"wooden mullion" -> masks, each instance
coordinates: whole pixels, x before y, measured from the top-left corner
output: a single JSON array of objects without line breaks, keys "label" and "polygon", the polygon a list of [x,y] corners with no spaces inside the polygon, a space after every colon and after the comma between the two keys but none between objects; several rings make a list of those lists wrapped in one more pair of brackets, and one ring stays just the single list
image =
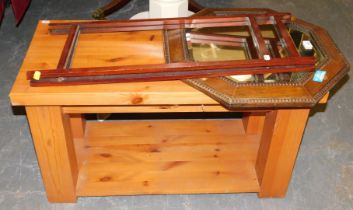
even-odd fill
[{"label": "wooden mullion", "polygon": [[164,54],[168,55],[168,60],[167,58],[168,63],[186,62],[187,60],[187,54],[185,47],[187,47],[186,45],[185,34],[185,30],[183,29],[175,29],[173,30],[166,30],[165,35],[165,41],[166,49],[164,49],[169,51]]},{"label": "wooden mullion", "polygon": [[57,69],[65,69],[69,68],[73,54],[76,43],[79,35],[80,31],[79,25],[73,25],[71,28],[67,38],[63,49],[57,66]]},{"label": "wooden mullion", "polygon": [[165,62],[166,64],[171,63],[170,55],[168,35],[168,30],[163,30],[163,49],[165,60]]},{"label": "wooden mullion", "polygon": [[250,37],[248,37],[247,40],[247,44],[249,52],[250,56],[251,54],[251,59],[257,59],[259,58],[258,56],[258,52],[257,54],[256,48],[254,44],[253,39]]},{"label": "wooden mullion", "polygon": [[273,55],[275,58],[281,58],[281,56],[278,49],[277,42],[276,40],[269,40],[269,43],[272,49]]},{"label": "wooden mullion", "polygon": [[252,35],[252,36],[254,43],[258,50],[259,58],[263,60],[265,55],[269,55],[269,53],[265,43],[264,39],[261,34],[261,31],[258,24],[257,25],[256,20],[254,16],[250,16],[249,19],[249,26],[250,32]]},{"label": "wooden mullion", "polygon": [[276,25],[279,30],[280,35],[283,39],[289,52],[290,56],[294,57],[298,57],[300,56],[294,43],[290,36],[290,35],[284,24],[282,22],[278,17],[274,17],[276,24]]},{"label": "wooden mullion", "polygon": [[263,74],[256,74],[255,77],[255,82],[259,83],[263,83],[265,79]]}]

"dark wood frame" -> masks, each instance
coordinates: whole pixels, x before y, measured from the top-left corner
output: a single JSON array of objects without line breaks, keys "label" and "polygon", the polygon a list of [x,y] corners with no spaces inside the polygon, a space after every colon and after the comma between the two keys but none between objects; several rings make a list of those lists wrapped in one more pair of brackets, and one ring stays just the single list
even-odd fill
[{"label": "dark wood frame", "polygon": [[[271,12],[263,14],[240,14],[235,16],[225,17],[198,17],[119,21],[80,22],[53,24],[49,24],[49,31],[53,34],[68,34],[67,39],[56,70],[40,70],[28,72],[28,77],[31,81],[31,86],[40,86],[86,84],[121,82],[173,80],[207,77],[215,77],[231,75],[272,73],[283,72],[314,71],[315,57],[300,57],[284,25],[291,21],[291,15],[288,13]],[[74,69],[70,68],[71,59],[80,33],[106,33],[128,31],[143,31],[146,30],[163,30],[166,60],[166,64],[123,66],[81,68]],[[204,34],[192,32],[189,33],[191,41],[196,43],[201,42],[210,42],[234,46],[247,46],[252,55],[252,60],[246,60],[218,61],[210,62],[193,62],[188,54],[185,37],[186,29],[214,27],[223,27],[225,26],[248,26],[252,37],[251,39],[229,35],[222,35]],[[262,37],[259,25],[272,24],[278,31],[279,38],[270,42]],[[266,45],[270,44],[275,47],[283,43],[282,47],[287,49],[289,53],[288,58],[279,58],[278,56],[268,59],[264,58],[271,55]],[[171,50],[169,46],[172,42],[177,42],[173,44],[179,48]],[[40,72],[40,78],[33,78],[33,74]]]}]

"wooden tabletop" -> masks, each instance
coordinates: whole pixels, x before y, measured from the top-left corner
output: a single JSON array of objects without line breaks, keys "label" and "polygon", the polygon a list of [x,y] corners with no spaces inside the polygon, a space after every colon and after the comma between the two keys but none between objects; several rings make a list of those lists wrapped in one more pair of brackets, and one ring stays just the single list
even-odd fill
[{"label": "wooden tabletop", "polygon": [[[65,86],[31,87],[26,77],[27,71],[50,69],[56,69],[66,40],[67,35],[57,35],[49,34],[48,29],[49,22],[71,22],[69,21],[40,21],[36,30],[32,41],[12,89],[10,95],[12,106],[48,106],[52,105],[67,106],[108,106],[131,105],[219,105],[216,101],[199,91],[181,81],[149,82],[123,83],[90,85]],[[98,67],[147,64],[160,64],[165,63],[162,31],[134,31],[130,32],[85,34],[80,34],[72,61],[71,68]],[[317,101],[323,97],[335,83],[345,75],[349,67],[344,57],[335,46],[328,34],[324,30],[303,21],[297,20],[300,24],[315,30],[320,39],[320,43],[327,52],[328,60],[320,68],[327,71],[326,80],[321,83],[309,81],[302,85],[256,86],[243,86],[227,88],[219,86],[222,91],[250,104],[248,107],[280,107],[280,102],[289,107],[298,99],[309,99]],[[251,103],[248,99],[266,99],[266,104],[261,102]],[[296,103],[295,107],[307,107],[306,103]]]},{"label": "wooden tabletop", "polygon": [[[26,77],[26,72],[30,70],[49,69],[55,69],[60,57],[60,54],[65,43],[66,35],[52,35],[48,34],[48,25],[47,21],[40,21],[36,30],[34,36],[10,94],[11,103],[15,106],[40,105],[136,105],[141,104],[152,105],[175,104],[216,104],[218,103],[201,92],[180,81],[151,82],[88,85],[51,87],[31,87]],[[162,33],[159,31],[148,31],[146,32],[129,32],[109,34],[81,34],[76,49],[73,60],[72,67],[109,66],[118,65],[141,64],[155,64],[164,62],[162,39]]]}]

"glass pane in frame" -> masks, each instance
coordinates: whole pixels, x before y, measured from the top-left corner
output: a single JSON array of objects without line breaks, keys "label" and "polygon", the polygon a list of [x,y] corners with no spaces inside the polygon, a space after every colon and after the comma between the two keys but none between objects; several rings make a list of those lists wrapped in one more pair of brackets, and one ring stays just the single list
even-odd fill
[{"label": "glass pane in frame", "polygon": [[187,31],[186,34],[187,45],[189,54],[191,60],[198,62],[226,61],[237,60],[245,60],[252,59],[251,53],[247,43],[248,31],[247,27],[242,26],[238,27],[218,27],[206,28],[192,29]]}]

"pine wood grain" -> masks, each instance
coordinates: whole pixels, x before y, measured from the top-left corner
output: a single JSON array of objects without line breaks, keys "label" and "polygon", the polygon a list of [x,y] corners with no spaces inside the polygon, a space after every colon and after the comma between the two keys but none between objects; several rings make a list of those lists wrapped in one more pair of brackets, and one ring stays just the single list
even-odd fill
[{"label": "pine wood grain", "polygon": [[297,155],[309,114],[310,109],[290,109],[288,110],[279,110],[268,112],[265,119],[264,126],[264,130],[262,134],[261,141],[257,158],[256,167],[257,176],[259,180],[260,188],[259,197],[284,197],[287,191],[288,185],[290,180]]},{"label": "pine wood grain", "polygon": [[51,202],[76,202],[76,184],[78,171],[75,153],[71,134],[68,115],[63,115],[62,111],[60,107],[26,107],[26,110],[35,148],[44,183],[48,199]]},{"label": "pine wood grain", "polygon": [[251,112],[247,113],[244,113],[243,120],[244,129],[247,134],[258,134],[262,133],[265,116],[266,113],[262,112]]},{"label": "pine wood grain", "polygon": [[73,59],[72,68],[81,68],[98,66],[102,67],[111,66],[121,66],[134,64],[135,65],[140,65],[148,63],[151,64],[161,64],[165,62],[164,58],[162,42],[163,36],[161,31],[144,31],[142,32],[130,32],[91,34],[81,34],[79,38]]},{"label": "pine wood grain", "polygon": [[77,192],[81,196],[93,196],[151,194],[209,193],[254,192],[258,192],[259,188],[254,166],[256,158],[256,153],[259,143],[259,135],[244,135],[241,120],[202,120],[188,121],[182,120],[176,121],[164,120],[162,121],[139,121],[129,122],[123,121],[99,123],[90,121],[87,125],[87,133],[85,147],[86,152],[84,163],[80,170]]},{"label": "pine wood grain", "polygon": [[69,115],[71,130],[73,141],[74,146],[76,154],[77,164],[79,169],[82,165],[84,154],[80,152],[84,151],[81,149],[84,147],[84,143],[85,139],[84,139],[86,128],[86,119],[85,119],[83,114],[75,113],[77,114],[71,114]]},{"label": "pine wood grain", "polygon": [[81,114],[71,114],[70,116],[69,114],[70,124],[71,128],[72,136],[74,139],[79,139],[84,138],[85,128],[86,121],[83,115]]},{"label": "pine wood grain", "polygon": [[229,110],[220,105],[168,105],[152,106],[154,105],[146,106],[140,106],[85,106],[84,107],[80,106],[71,106],[63,107],[64,113],[155,113],[176,112],[230,112]]},{"label": "pine wood grain", "polygon": [[118,127],[120,129],[111,129],[118,123],[113,121],[109,121],[104,123],[98,123],[94,126],[90,127],[86,135],[94,137],[103,136],[140,136],[159,135],[159,133],[162,135],[177,135],[186,133],[192,135],[207,135],[216,134],[220,135],[225,134],[232,135],[244,134],[242,123],[240,120],[159,120],[151,121],[147,120],[135,121],[131,120],[129,121],[121,121]]}]

